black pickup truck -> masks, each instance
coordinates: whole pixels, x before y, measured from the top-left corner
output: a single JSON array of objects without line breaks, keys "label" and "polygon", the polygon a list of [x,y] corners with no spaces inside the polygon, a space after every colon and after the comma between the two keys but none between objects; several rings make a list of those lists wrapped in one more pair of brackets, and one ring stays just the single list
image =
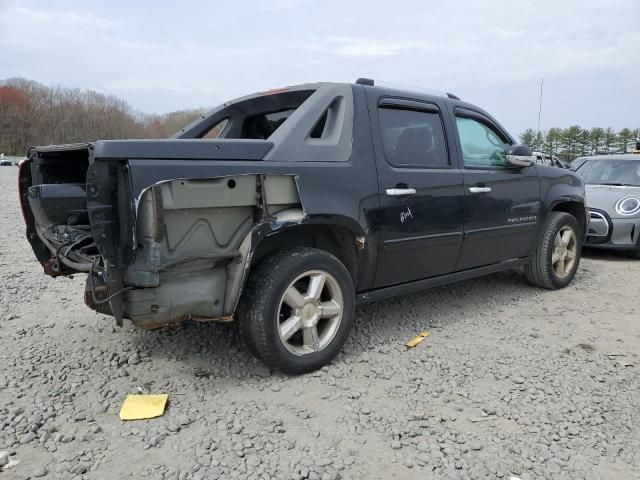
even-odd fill
[{"label": "black pickup truck", "polygon": [[533,163],[529,148],[520,145],[486,112],[449,94],[436,95],[378,87],[371,80],[361,79],[354,84],[314,83],[267,91],[225,103],[166,140],[113,140],[91,143],[31,148],[19,171],[20,197],[29,241],[46,274],[53,276],[87,272],[86,304],[93,309],[150,330],[188,319],[230,321],[237,318],[249,350],[270,366],[288,373],[309,372],[327,363],[339,352],[350,331],[357,302],[375,300],[521,266],[530,282],[552,290],[569,285],[577,270],[586,221],[583,181],[572,172]]}]

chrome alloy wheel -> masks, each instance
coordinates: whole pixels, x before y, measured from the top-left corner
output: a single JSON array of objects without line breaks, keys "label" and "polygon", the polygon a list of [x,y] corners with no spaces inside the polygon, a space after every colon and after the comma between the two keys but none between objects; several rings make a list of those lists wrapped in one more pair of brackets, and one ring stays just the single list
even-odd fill
[{"label": "chrome alloy wheel", "polygon": [[312,270],[303,273],[292,282],[285,291],[279,303],[278,312],[278,334],[282,343],[288,351],[298,356],[308,355],[322,350],[329,345],[335,336],[342,320],[344,303],[341,289],[335,278],[327,272],[319,270]]},{"label": "chrome alloy wheel", "polygon": [[574,231],[570,226],[565,226],[558,231],[554,241],[552,257],[551,261],[553,269],[558,278],[565,278],[570,274],[575,264],[577,255],[577,239]]}]

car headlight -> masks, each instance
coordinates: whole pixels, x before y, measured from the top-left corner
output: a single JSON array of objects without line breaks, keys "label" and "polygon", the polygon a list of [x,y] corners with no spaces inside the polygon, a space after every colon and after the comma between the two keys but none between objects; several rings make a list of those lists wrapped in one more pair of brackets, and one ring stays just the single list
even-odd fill
[{"label": "car headlight", "polygon": [[627,216],[634,215],[640,212],[640,197],[634,196],[627,196],[620,199],[616,202],[615,209],[618,214]]}]

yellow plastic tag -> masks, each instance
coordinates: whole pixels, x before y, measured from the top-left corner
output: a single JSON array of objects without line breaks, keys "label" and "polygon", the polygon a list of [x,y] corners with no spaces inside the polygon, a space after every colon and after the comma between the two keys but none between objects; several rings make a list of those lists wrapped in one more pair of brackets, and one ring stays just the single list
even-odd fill
[{"label": "yellow plastic tag", "polygon": [[163,415],[168,398],[168,394],[152,395],[139,395],[133,394],[127,396],[121,408],[119,415],[121,420],[130,420],[147,419],[157,417]]},{"label": "yellow plastic tag", "polygon": [[424,330],[423,332],[421,332],[417,335],[409,340],[405,345],[409,348],[413,348],[416,346],[430,334]]}]

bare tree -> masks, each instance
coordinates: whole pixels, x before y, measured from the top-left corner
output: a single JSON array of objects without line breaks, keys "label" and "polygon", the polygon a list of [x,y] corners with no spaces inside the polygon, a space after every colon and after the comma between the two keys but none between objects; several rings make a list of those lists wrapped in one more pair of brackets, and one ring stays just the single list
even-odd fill
[{"label": "bare tree", "polygon": [[130,138],[166,138],[204,113],[203,109],[189,110],[174,112],[163,115],[145,115],[135,111],[122,99],[90,90],[71,89],[58,86],[47,87],[35,82],[21,78],[13,78],[0,82],[0,151],[11,154],[23,154],[29,146],[93,141],[101,139]]}]

